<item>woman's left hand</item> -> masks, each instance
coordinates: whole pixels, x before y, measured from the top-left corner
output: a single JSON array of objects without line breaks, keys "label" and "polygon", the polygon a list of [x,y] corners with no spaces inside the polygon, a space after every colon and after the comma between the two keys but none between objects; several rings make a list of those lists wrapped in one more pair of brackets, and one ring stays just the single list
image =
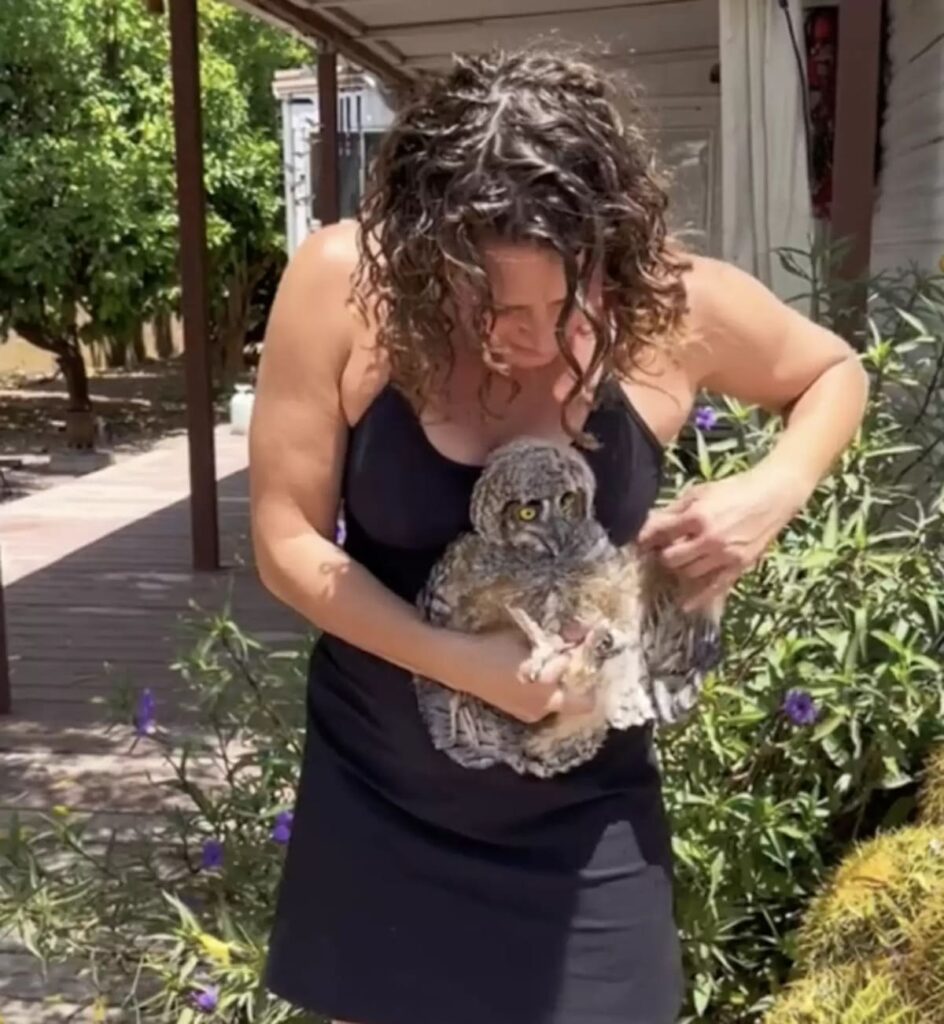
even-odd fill
[{"label": "woman's left hand", "polygon": [[757,563],[783,528],[800,509],[808,495],[796,481],[770,467],[761,466],[722,480],[692,486],[666,507],[652,511],[637,540],[642,550],[659,551],[661,562],[681,579],[686,611],[702,608],[731,589],[741,575]]}]

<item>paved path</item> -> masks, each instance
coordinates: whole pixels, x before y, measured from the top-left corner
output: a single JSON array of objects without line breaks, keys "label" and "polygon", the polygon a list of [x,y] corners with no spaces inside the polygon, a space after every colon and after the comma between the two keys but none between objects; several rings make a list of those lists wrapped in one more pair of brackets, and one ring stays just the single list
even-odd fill
[{"label": "paved path", "polygon": [[[222,608],[229,596],[233,616],[244,632],[269,643],[290,642],[305,632],[304,625],[263,590],[250,563],[246,441],[222,426],[216,433],[223,572],[199,575],[191,571],[186,437],[176,435],[153,450],[55,488],[0,506],[0,539],[13,691],[13,715],[0,718],[0,823],[14,808],[27,814],[62,803],[76,810],[104,811],[109,818],[150,813],[157,795],[145,775],[156,767],[153,753],[127,755],[127,738],[104,734],[108,714],[103,702],[122,678],[155,691],[163,722],[173,718],[178,682],[169,666],[181,648],[180,619],[192,600],[210,611]],[[72,1019],[75,1002],[51,1005],[42,1001],[53,992],[37,978],[33,963],[0,939],[0,1018],[4,1024],[31,1024]]]}]

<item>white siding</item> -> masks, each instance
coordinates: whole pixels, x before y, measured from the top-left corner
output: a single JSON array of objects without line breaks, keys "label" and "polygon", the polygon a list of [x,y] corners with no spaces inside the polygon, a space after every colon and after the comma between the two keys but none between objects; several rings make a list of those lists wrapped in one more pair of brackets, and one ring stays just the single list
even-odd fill
[{"label": "white siding", "polygon": [[872,271],[906,267],[913,263],[928,271],[939,271],[944,253],[944,0],[890,0],[891,27],[889,49],[891,72],[882,137],[884,159],[873,226]]}]

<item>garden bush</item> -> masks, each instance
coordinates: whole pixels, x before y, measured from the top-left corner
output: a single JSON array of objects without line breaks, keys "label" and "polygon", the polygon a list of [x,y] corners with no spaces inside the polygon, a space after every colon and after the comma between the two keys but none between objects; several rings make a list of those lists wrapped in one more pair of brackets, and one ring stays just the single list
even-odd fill
[{"label": "garden bush", "polygon": [[[944,731],[941,658],[944,600],[941,433],[930,417],[940,414],[942,292],[939,282],[909,272],[873,283],[863,359],[873,381],[869,412],[858,436],[803,513],[790,525],[761,567],[743,579],[727,612],[725,661],[718,676],[709,682],[701,712],[686,729],[662,738],[661,757],[675,837],[678,912],[693,989],[686,1020],[750,1021],[762,1014],[787,975],[795,954],[800,914],[828,870],[855,841],[913,817],[919,769]],[[676,487],[693,474],[713,480],[747,468],[769,449],[780,423],[732,402],[699,411]],[[791,266],[803,272],[802,254],[788,254]],[[817,302],[821,319],[828,320],[828,303]]]},{"label": "garden bush", "polygon": [[[861,842],[914,818],[922,765],[944,734],[940,659],[944,602],[939,431],[933,423],[944,349],[937,327],[943,306],[937,282],[903,277],[876,285],[864,360],[874,383],[868,416],[855,442],[761,566],[742,580],[727,612],[725,665],[707,685],[701,710],[689,725],[662,735],[659,750],[675,837],[678,915],[692,989],[685,1020],[722,1023],[759,1021],[782,991],[803,941],[802,913],[842,856]],[[62,808],[37,822],[13,821],[0,844],[0,929],[15,932],[44,960],[83,963],[100,1018],[112,1008],[120,1020],[188,1022],[198,1019],[301,1024],[305,1017],[262,992],[260,977],[302,738],[303,652],[266,652],[223,616],[207,620],[180,668],[191,687],[199,727],[188,736],[161,728],[161,709],[146,692],[121,711],[137,743],[157,744],[173,767],[166,808],[141,835],[110,835],[95,819]],[[700,407],[674,458],[669,490],[692,478],[719,479],[752,465],[771,445],[779,422],[732,402]],[[918,1024],[897,1006],[898,992],[860,963],[839,965],[789,991],[797,1012],[775,1024],[805,1024],[803,1006],[823,1003],[825,990],[852,1008],[842,1021]],[[944,796],[926,798],[928,828],[941,828]],[[784,254],[802,272],[801,254]]]}]

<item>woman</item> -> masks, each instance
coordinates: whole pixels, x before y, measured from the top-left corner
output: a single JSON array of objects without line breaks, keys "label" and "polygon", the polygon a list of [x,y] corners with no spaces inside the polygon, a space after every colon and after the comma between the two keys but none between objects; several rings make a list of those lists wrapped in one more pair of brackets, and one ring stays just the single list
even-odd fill
[{"label": "woman", "polygon": [[[864,375],[846,343],[787,308],[749,276],[723,263],[682,255],[665,236],[663,196],[639,132],[620,120],[605,77],[586,65],[544,54],[461,59],[441,81],[424,84],[399,114],[381,153],[359,223],[317,231],[295,256],[281,283],[263,352],[251,439],[254,544],[266,586],[323,630],[310,667],[306,750],[270,951],[268,985],[298,1006],[358,1024],[670,1024],[684,997],[672,912],[670,844],[649,730],[616,731],[593,761],[549,781],[502,769],[465,770],[433,748],[421,724],[410,680],[413,672],[477,696],[525,721],[574,712],[555,687],[567,654],[544,666],[537,686],[523,682],[529,651],[519,635],[466,636],[423,624],[411,603],[444,546],[467,527],[470,491],[488,451],[518,434],[538,435],[581,443],[598,479],[597,514],[617,544],[639,537],[684,578],[693,607],[730,587],[796,513],[856,430],[867,395]],[[776,449],[747,474],[696,489],[652,515],[664,445],[680,431],[701,388],[790,413]],[[348,533],[342,547],[335,539],[336,515],[343,498]]]}]

